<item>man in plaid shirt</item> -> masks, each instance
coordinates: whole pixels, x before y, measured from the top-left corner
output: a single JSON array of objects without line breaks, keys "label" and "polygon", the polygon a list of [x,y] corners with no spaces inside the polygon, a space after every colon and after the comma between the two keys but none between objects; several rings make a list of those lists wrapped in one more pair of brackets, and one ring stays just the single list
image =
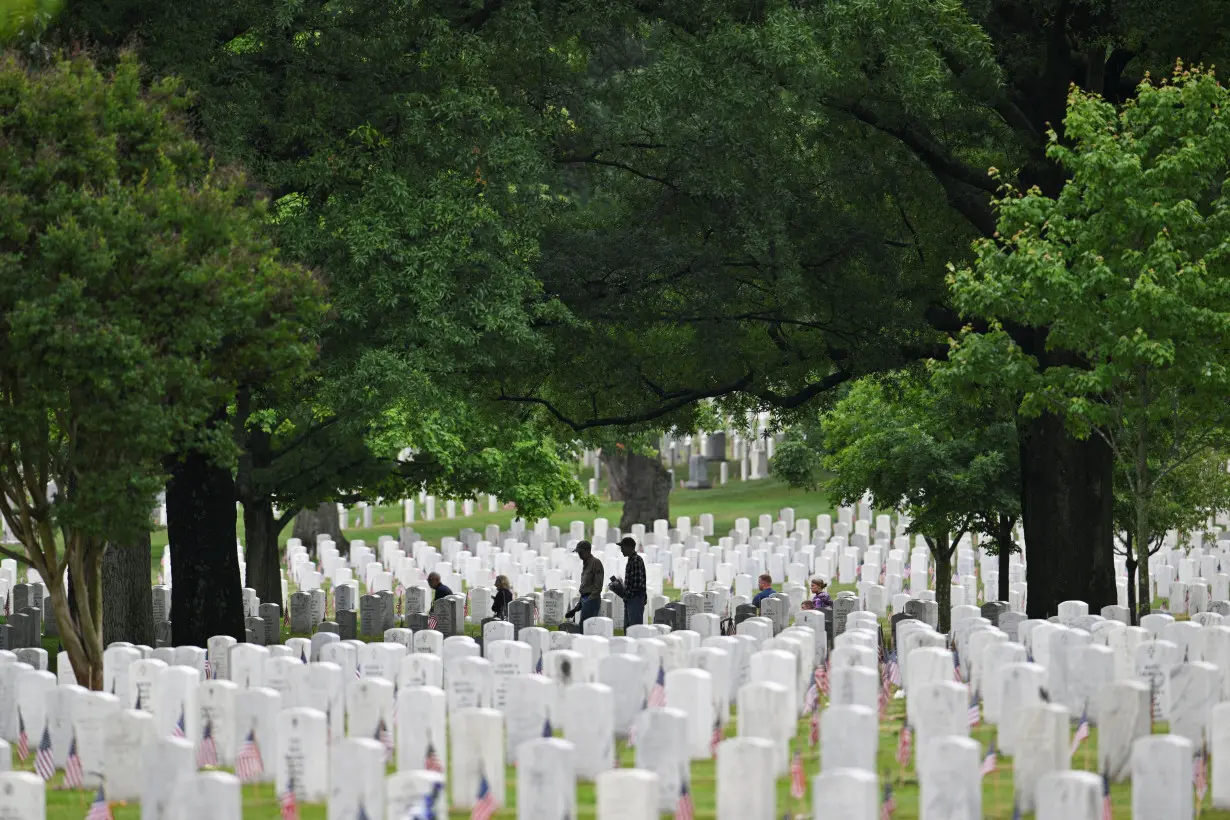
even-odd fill
[{"label": "man in plaid shirt", "polygon": [[634,624],[642,624],[644,620],[644,610],[647,603],[646,572],[643,558],[638,554],[635,540],[631,536],[623,538],[620,542],[621,552],[627,558],[623,586],[624,611],[625,619],[624,628]]}]

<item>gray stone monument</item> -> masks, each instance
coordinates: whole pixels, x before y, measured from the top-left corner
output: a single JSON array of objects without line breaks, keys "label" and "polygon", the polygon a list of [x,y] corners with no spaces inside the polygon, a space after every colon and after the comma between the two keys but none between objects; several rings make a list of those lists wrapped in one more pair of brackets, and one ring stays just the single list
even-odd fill
[{"label": "gray stone monument", "polygon": [[299,591],[290,595],[290,629],[292,633],[301,635],[310,634],[313,622],[312,613],[312,596],[306,592]]},{"label": "gray stone monument", "polygon": [[263,646],[266,645],[266,637],[267,635],[266,626],[263,619],[258,616],[250,616],[245,619],[245,628],[248,634],[248,642]]},{"label": "gray stone monument", "polygon": [[707,471],[707,460],[705,456],[700,454],[696,454],[689,457],[689,479],[684,485],[689,489],[707,489],[712,487]]},{"label": "gray stone monument", "polygon": [[265,633],[265,645],[269,646],[281,644],[282,608],[276,603],[262,603],[259,608],[259,616],[264,621]]},{"label": "gray stone monument", "polygon": [[338,631],[341,640],[351,640],[357,638],[357,617],[354,610],[338,610],[336,614],[337,619]]}]

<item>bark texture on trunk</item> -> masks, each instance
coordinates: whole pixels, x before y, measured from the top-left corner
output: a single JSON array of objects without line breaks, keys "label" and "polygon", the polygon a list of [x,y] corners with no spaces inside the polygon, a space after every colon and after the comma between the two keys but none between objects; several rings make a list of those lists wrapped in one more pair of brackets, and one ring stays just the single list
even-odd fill
[{"label": "bark texture on trunk", "polygon": [[245,633],[239,567],[235,537],[235,485],[230,470],[216,465],[205,453],[193,449],[171,466],[171,478],[167,486],[168,529],[173,576],[171,617],[173,644],[205,647],[207,639],[215,635],[229,635],[243,641]]},{"label": "bark texture on trunk", "polygon": [[1137,591],[1137,577],[1136,572],[1138,563],[1134,552],[1132,535],[1128,533],[1126,541],[1126,556],[1125,565],[1127,580],[1127,607],[1129,611],[1129,623],[1134,626],[1139,625],[1139,618],[1141,614],[1148,614],[1140,612],[1138,608],[1139,598]]},{"label": "bark texture on trunk", "polygon": [[936,565],[935,584],[935,597],[938,609],[938,632],[947,633],[951,627],[951,582],[952,574],[951,557],[951,542],[949,536],[938,539],[927,539]]},{"label": "bark texture on trunk", "polygon": [[669,519],[669,498],[671,487],[670,475],[657,457],[638,454],[623,450],[617,450],[611,453],[603,452],[603,460],[608,470],[608,482],[613,489],[618,488],[619,495],[623,500],[623,507],[619,526],[621,531],[628,532],[633,524],[642,523],[651,529],[656,519]]},{"label": "bark texture on trunk", "polygon": [[1023,421],[1019,430],[1022,474],[1022,512],[1027,553],[1028,617],[1044,619],[1057,613],[1058,603],[1067,600],[1085,600],[1093,613],[1114,602],[1112,488],[1113,458],[1108,446],[1096,435],[1082,441],[1069,436],[1058,416],[1044,415],[1036,419]]},{"label": "bark texture on trunk", "polygon": [[246,585],[254,590],[262,603],[276,603],[282,606],[278,523],[275,516],[271,499],[267,495],[260,498],[243,501],[243,518],[245,537]]},{"label": "bark texture on trunk", "polygon": [[154,630],[150,568],[151,547],[150,534],[146,532],[130,544],[108,544],[104,552],[102,570],[102,586],[105,605],[103,609],[103,638],[104,646],[116,641],[124,641],[138,645],[154,646]]},{"label": "bark texture on trunk", "polygon": [[328,534],[334,542],[341,555],[349,556],[349,542],[342,532],[336,502],[325,502],[312,509],[301,510],[294,518],[293,537],[301,539],[311,554],[315,555],[315,548],[318,534]]},{"label": "bark texture on trunk", "polygon": [[1012,535],[1013,519],[1000,515],[1000,530],[997,537],[999,547],[998,560],[997,596],[1000,601],[1006,602],[1010,601],[1010,560],[1013,546]]}]

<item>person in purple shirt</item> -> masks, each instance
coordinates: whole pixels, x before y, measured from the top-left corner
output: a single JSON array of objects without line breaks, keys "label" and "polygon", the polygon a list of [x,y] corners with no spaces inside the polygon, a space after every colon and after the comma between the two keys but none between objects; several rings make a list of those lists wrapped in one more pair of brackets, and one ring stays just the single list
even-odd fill
[{"label": "person in purple shirt", "polygon": [[818,576],[811,580],[810,584],[811,590],[813,596],[812,601],[813,609],[826,609],[831,610],[833,607],[833,602],[831,596],[826,592],[827,582],[822,578]]}]

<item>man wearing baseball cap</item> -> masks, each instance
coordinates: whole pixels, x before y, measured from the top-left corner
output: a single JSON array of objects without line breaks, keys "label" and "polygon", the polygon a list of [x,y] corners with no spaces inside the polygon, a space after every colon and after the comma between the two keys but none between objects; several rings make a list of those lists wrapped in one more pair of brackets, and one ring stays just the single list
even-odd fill
[{"label": "man wearing baseball cap", "polygon": [[624,629],[631,625],[644,623],[644,612],[647,602],[646,571],[643,559],[638,553],[636,542],[631,536],[626,536],[619,543],[622,553],[627,558],[626,562],[622,594],[624,601]]},{"label": "man wearing baseball cap", "polygon": [[603,564],[592,553],[592,547],[589,541],[581,540],[577,545],[574,551],[582,561],[582,575],[579,590],[582,600],[566,613],[566,618],[570,618],[580,609],[582,624],[587,620],[600,614],[601,608],[601,600],[600,595],[603,583]]}]

